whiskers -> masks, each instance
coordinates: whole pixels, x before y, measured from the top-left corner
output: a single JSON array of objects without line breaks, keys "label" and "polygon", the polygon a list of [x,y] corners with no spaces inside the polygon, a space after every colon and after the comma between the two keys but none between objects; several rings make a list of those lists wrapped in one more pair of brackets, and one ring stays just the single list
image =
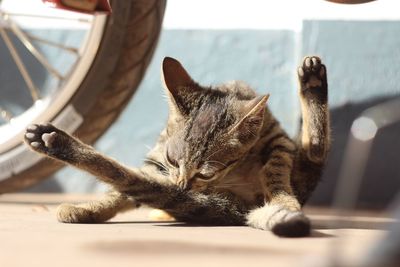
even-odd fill
[{"label": "whiskers", "polygon": [[144,146],[148,151],[146,152],[150,152],[153,148],[150,146],[146,144]]},{"label": "whiskers", "polygon": [[219,161],[212,160],[208,160],[203,163],[212,165],[217,164],[223,166],[225,168],[229,167],[225,164]]},{"label": "whiskers", "polygon": [[170,97],[165,93],[162,93],[161,96],[164,101],[169,102],[170,101]]},{"label": "whiskers", "polygon": [[229,183],[224,183],[213,185],[214,188],[223,189],[228,189],[234,187],[239,187],[251,185],[251,183],[231,183],[227,182]]},{"label": "whiskers", "polygon": [[205,159],[205,161],[207,161],[213,156],[224,149],[225,148],[220,148],[222,149],[219,149],[214,152]]},{"label": "whiskers", "polygon": [[245,130],[247,133],[248,134],[254,137],[257,137],[258,134],[255,132],[251,130],[253,129],[247,128]]}]

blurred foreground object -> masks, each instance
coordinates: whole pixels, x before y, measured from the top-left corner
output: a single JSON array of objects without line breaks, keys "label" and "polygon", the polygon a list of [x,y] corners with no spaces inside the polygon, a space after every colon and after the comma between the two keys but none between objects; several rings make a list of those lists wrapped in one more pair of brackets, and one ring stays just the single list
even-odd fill
[{"label": "blurred foreground object", "polygon": [[[362,180],[368,161],[373,143],[379,131],[386,127],[400,122],[400,98],[394,99],[367,109],[353,122],[339,178],[339,182],[336,191],[335,201],[334,206],[345,215],[349,216],[355,208]],[[345,263],[346,259],[340,259],[341,251],[342,246],[337,243],[334,251],[333,260],[334,266],[339,266],[346,267],[350,266],[359,267],[395,267],[400,266],[400,191],[392,206],[394,222],[388,227],[388,231],[384,238],[376,243],[368,250],[364,254],[359,263],[350,265]],[[337,229],[341,228],[340,222],[336,222]]]},{"label": "blurred foreground object", "polygon": [[72,11],[92,13],[97,12],[103,12],[109,14],[112,10],[110,4],[108,0],[42,0],[43,2],[44,3],[52,7],[69,10]]},{"label": "blurred foreground object", "polygon": [[400,193],[395,201],[394,210],[394,218],[396,221],[392,223],[389,227],[389,231],[382,240],[378,242],[369,250],[365,253],[364,262],[359,265],[361,267],[379,267],[383,266],[388,267],[396,267],[400,266]]},{"label": "blurred foreground object", "polygon": [[371,2],[376,0],[325,0],[327,1],[336,3],[345,4],[359,4]]}]

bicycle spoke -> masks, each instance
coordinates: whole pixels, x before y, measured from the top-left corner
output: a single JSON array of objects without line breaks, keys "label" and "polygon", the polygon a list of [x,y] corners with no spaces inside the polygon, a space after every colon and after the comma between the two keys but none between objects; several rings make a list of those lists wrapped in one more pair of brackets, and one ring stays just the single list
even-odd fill
[{"label": "bicycle spoke", "polygon": [[15,47],[4,28],[0,27],[0,34],[4,41],[10,53],[20,72],[28,88],[32,98],[34,102],[35,101],[39,99],[39,91],[34,84],[28,72]]},{"label": "bicycle spoke", "polygon": [[29,33],[25,33],[26,36],[30,38],[30,40],[31,40],[45,44],[51,46],[67,51],[77,55],[79,54],[79,50],[78,49],[74,47],[66,46],[62,44],[48,40],[41,38]]},{"label": "bicycle spoke", "polygon": [[12,120],[13,115],[11,114],[12,113],[0,107],[0,117],[4,120],[8,122],[10,122],[11,118]]},{"label": "bicycle spoke", "polygon": [[58,79],[63,80],[64,78],[47,60],[43,54],[36,48],[30,40],[28,36],[9,18],[7,18],[11,31],[16,35],[26,48],[49,72],[58,78]]},{"label": "bicycle spoke", "polygon": [[[20,144],[25,127],[35,121],[50,121],[56,118],[62,118],[62,112],[76,93],[91,67],[96,56],[106,22],[106,16],[100,16],[64,11],[45,7],[40,1],[12,0],[0,0],[0,44],[4,42],[6,53],[10,53],[9,61],[11,73],[19,72],[16,78],[22,80],[22,84],[16,89],[21,92],[15,92],[29,98],[27,103],[21,98],[16,98],[12,92],[0,94],[3,104],[0,103],[0,154],[16,147]],[[0,62],[4,61],[1,57]],[[38,75],[34,75],[38,71]]]}]

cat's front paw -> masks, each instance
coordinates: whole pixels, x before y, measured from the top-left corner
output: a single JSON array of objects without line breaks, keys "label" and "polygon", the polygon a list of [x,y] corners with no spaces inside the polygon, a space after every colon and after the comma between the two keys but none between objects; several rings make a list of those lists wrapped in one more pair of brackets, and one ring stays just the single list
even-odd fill
[{"label": "cat's front paw", "polygon": [[268,204],[263,207],[253,210],[248,214],[247,219],[247,224],[258,229],[269,230],[278,236],[287,237],[304,237],[310,235],[311,228],[311,224],[309,219],[300,211],[292,211],[280,205],[270,205]]},{"label": "cat's front paw", "polygon": [[34,124],[27,127],[26,132],[24,138],[29,147],[35,151],[50,156],[58,158],[58,155],[61,155],[68,151],[69,141],[68,135],[54,126],[50,124]]},{"label": "cat's front paw", "polygon": [[299,211],[295,212],[287,210],[284,210],[281,218],[279,218],[275,221],[271,223],[271,231],[275,234],[279,236],[288,237],[304,237],[310,235],[311,225],[310,221],[303,213]]},{"label": "cat's front paw", "polygon": [[316,56],[308,56],[303,59],[303,64],[298,68],[297,72],[300,86],[300,90],[302,94],[306,96],[306,97],[317,98],[322,101],[326,102],[327,98],[327,79],[326,66],[322,62],[320,58]]}]

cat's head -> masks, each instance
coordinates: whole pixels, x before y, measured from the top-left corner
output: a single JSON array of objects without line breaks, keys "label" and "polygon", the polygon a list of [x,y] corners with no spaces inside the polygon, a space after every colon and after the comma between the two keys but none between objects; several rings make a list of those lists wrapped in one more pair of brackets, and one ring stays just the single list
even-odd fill
[{"label": "cat's head", "polygon": [[163,150],[165,162],[165,173],[171,180],[182,188],[187,189],[201,190],[226,175],[243,157],[247,153],[257,140],[263,124],[266,103],[268,96],[256,96],[254,92],[247,87],[240,88],[240,84],[230,85],[223,85],[218,88],[203,87],[196,83],[177,60],[170,58],[165,58],[162,65],[163,80],[167,92],[170,111],[167,128],[167,139]]}]

